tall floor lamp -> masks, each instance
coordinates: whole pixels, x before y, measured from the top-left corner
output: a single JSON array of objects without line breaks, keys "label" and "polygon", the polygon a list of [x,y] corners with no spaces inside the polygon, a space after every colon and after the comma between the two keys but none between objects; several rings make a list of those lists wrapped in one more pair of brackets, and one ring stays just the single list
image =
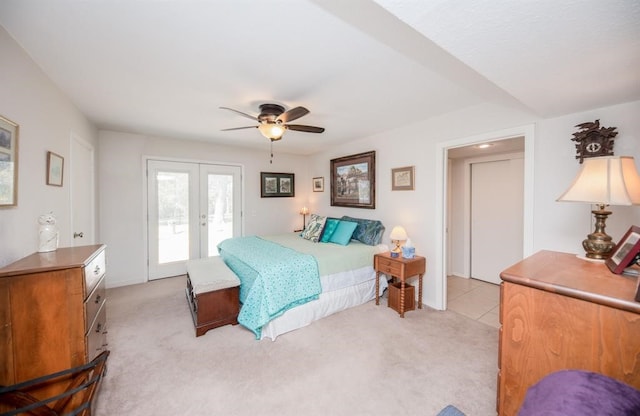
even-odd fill
[{"label": "tall floor lamp", "polygon": [[606,156],[585,159],[579,172],[568,190],[559,197],[557,201],[581,202],[596,205],[597,209],[592,210],[595,220],[595,230],[582,243],[587,258],[601,260],[608,258],[615,245],[610,236],[605,231],[607,217],[612,213],[605,208],[610,205],[640,205],[640,176],[637,172],[633,156]]}]

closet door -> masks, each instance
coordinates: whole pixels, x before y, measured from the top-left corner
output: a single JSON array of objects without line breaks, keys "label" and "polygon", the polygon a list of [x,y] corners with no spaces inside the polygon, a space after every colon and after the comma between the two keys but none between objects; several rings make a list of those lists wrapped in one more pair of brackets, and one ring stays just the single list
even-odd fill
[{"label": "closet door", "polygon": [[522,158],[476,163],[471,164],[471,277],[496,284],[500,283],[499,273],[506,268],[522,259],[523,251],[523,194],[524,162]]}]

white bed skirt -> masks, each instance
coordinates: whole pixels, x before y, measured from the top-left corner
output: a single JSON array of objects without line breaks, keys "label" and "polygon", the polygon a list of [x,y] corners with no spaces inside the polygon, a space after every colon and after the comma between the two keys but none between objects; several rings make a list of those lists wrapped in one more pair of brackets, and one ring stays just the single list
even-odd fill
[{"label": "white bed skirt", "polygon": [[[262,327],[261,339],[268,338],[274,340],[280,335],[308,325],[314,321],[318,320],[349,308],[361,305],[375,298],[375,285],[376,273],[373,267],[367,267],[366,270],[359,270],[366,273],[367,278],[359,283],[349,286],[329,291],[324,291],[319,295],[319,299],[312,301],[289,310],[282,315]],[[387,287],[387,281],[384,275],[380,277],[380,295]],[[339,277],[335,276],[332,280]]]}]

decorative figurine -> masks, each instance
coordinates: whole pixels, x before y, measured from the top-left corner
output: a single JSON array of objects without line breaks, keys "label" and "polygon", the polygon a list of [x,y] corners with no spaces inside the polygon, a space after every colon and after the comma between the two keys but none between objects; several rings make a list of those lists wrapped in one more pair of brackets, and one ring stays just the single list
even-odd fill
[{"label": "decorative figurine", "polygon": [[40,215],[38,221],[39,225],[39,247],[38,252],[49,252],[57,250],[59,233],[56,225],[56,219],[52,213]]}]

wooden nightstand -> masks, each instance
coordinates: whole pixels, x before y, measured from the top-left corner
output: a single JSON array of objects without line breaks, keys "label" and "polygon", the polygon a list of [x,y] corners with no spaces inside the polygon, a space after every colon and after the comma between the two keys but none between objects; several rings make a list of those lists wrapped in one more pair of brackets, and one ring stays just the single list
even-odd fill
[{"label": "wooden nightstand", "polygon": [[421,256],[416,256],[412,259],[408,259],[400,257],[391,257],[390,252],[388,252],[374,255],[374,268],[376,271],[376,305],[379,305],[379,282],[380,272],[399,279],[401,283],[400,300],[400,317],[404,318],[405,306],[405,283],[407,278],[417,275],[419,275],[418,308],[422,309],[422,279],[426,269],[426,259]]}]

